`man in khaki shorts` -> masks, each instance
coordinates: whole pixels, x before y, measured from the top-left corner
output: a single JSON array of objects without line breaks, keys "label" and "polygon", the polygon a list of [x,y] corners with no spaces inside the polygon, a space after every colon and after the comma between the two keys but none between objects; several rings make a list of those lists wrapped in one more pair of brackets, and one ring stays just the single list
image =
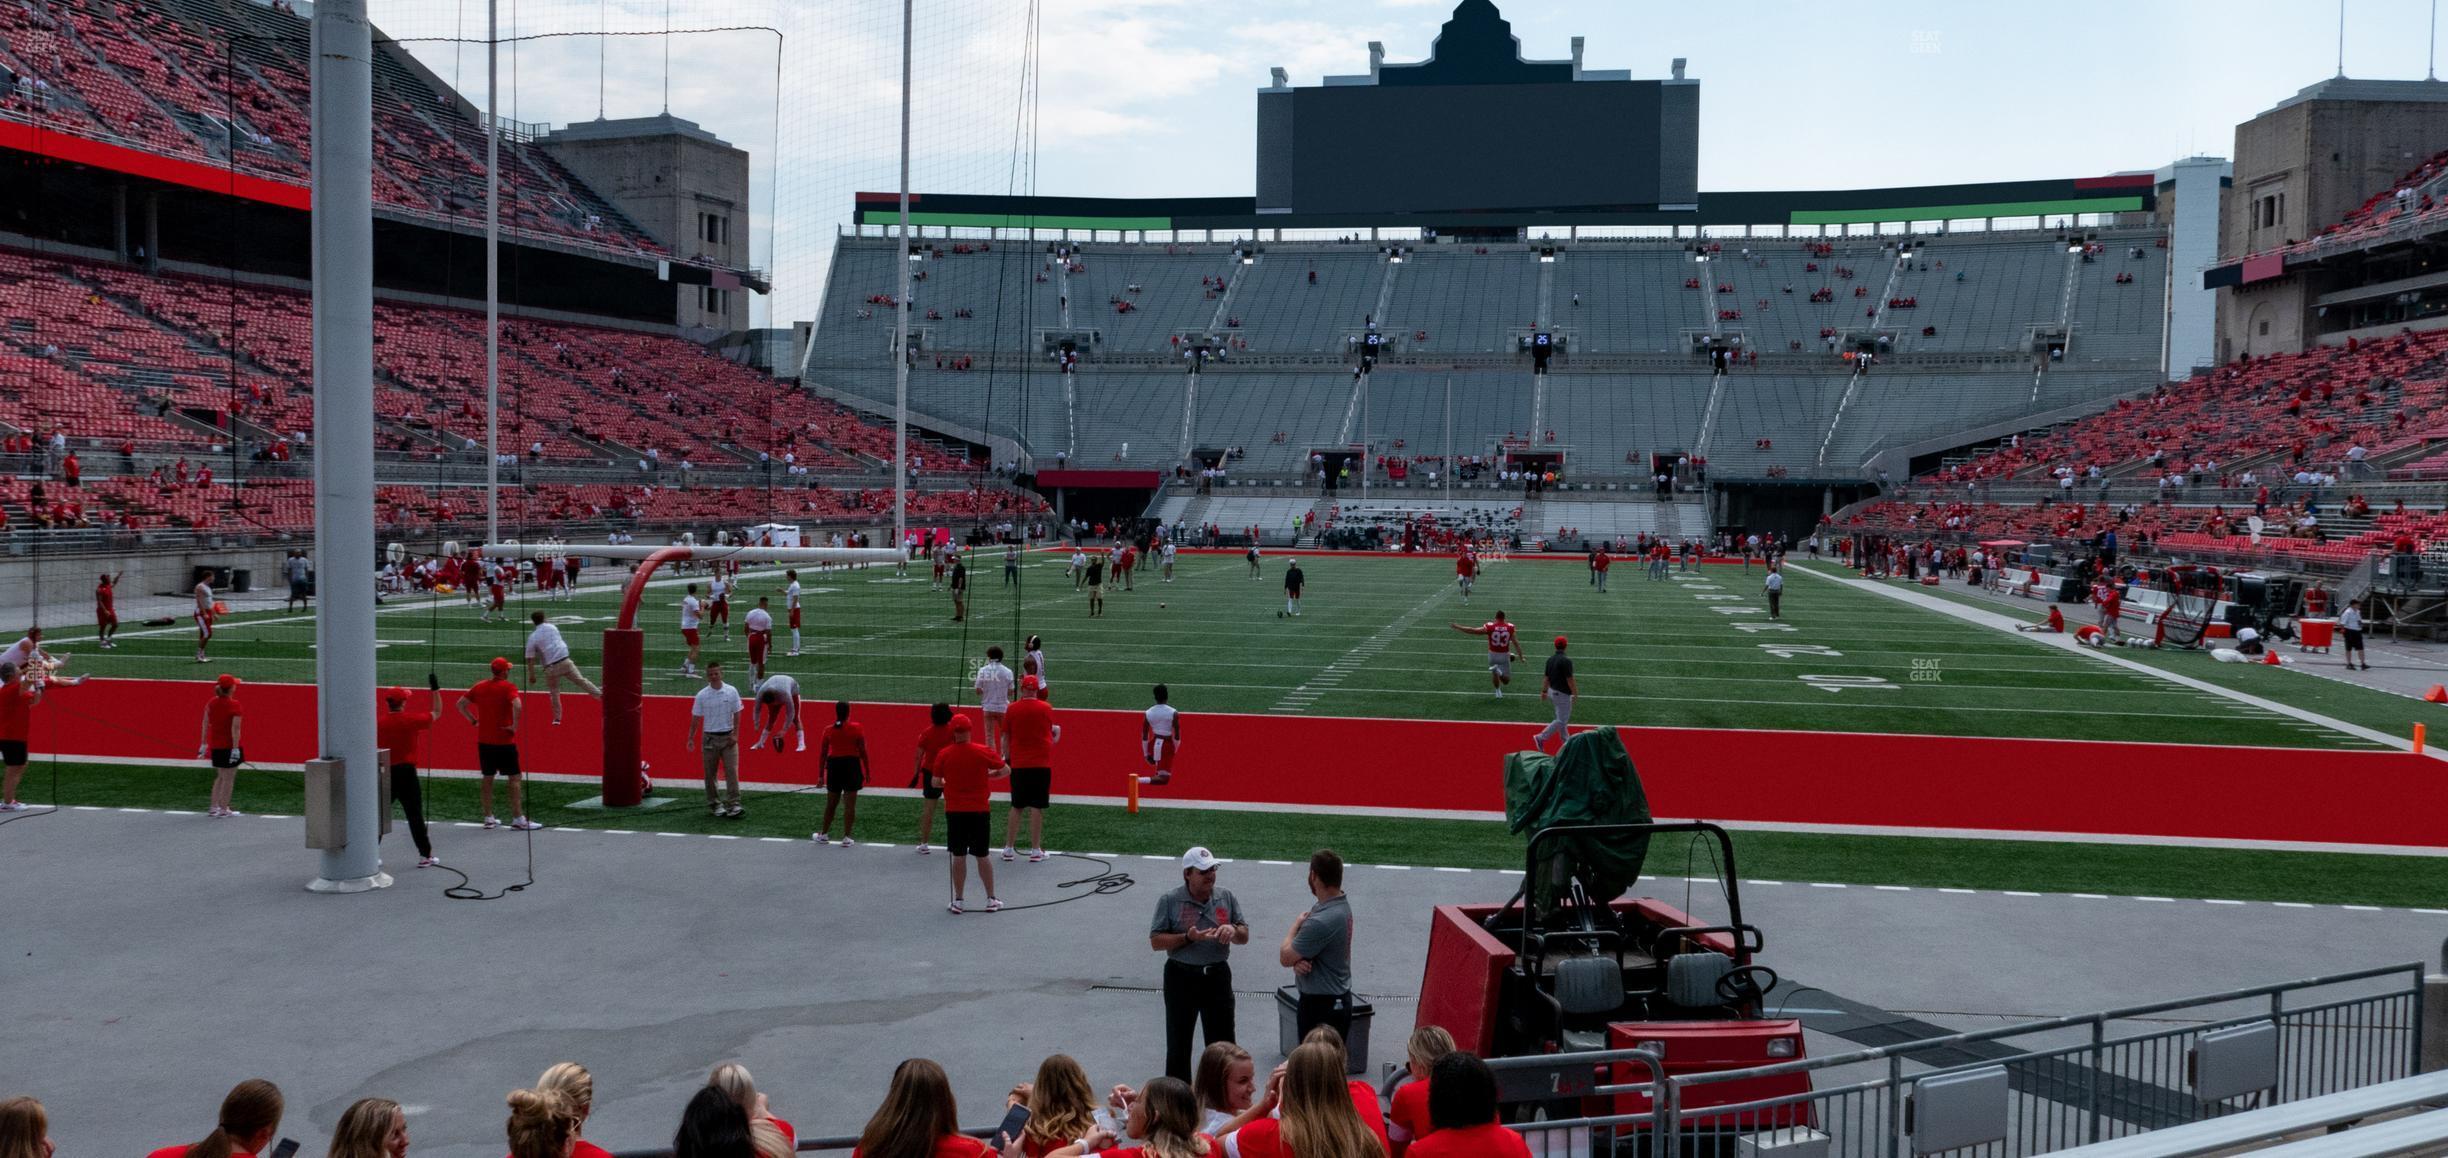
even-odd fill
[{"label": "man in khaki shorts", "polygon": [[533,629],[525,644],[525,656],[529,686],[534,685],[540,665],[552,709],[552,724],[562,723],[560,688],[563,681],[572,682],[589,696],[600,698],[600,690],[587,679],[570,658],[570,651],[557,626],[548,622],[545,611],[534,611],[530,617]]},{"label": "man in khaki shorts", "polygon": [[[740,803],[738,751],[736,729],[744,704],[738,690],[723,682],[721,661],[709,661],[705,668],[706,685],[695,694],[686,748],[701,751],[706,794],[710,812],[718,818],[739,819],[745,815]],[[727,793],[717,794],[717,771],[727,774]]]}]

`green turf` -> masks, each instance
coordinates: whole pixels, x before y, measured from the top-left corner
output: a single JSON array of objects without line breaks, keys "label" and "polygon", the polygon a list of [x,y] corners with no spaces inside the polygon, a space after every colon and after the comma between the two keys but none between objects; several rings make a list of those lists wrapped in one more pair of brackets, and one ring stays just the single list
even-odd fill
[{"label": "green turf", "polygon": [[[1736,834],[1738,864],[1745,879],[2436,907],[2448,893],[2448,859],[2114,845],[1746,832]],[[1051,813],[1049,845],[1129,855],[1169,855],[1202,843],[1231,858],[1298,860],[1320,847],[1334,847],[1352,862],[1517,869],[1524,845],[1500,823],[1150,808],[1134,816],[1117,807],[1061,805]],[[637,814],[564,807],[595,794],[587,785],[541,782],[531,785],[530,814],[550,825],[806,838],[820,820],[824,799],[817,793],[750,793],[742,821],[715,821],[706,815],[692,786],[676,803]],[[57,767],[57,801],[91,806],[202,809],[210,777],[202,770],[62,764]],[[243,811],[295,814],[303,808],[297,773],[247,771],[240,775],[234,803]],[[906,845],[915,839],[918,803],[908,798],[875,796],[863,800],[858,832],[861,839]],[[466,779],[436,778],[426,781],[428,815],[437,823],[478,817],[476,784]],[[1661,846],[1646,871],[1670,877],[1709,875],[1705,854]],[[443,859],[466,841],[512,839],[512,835],[443,827],[435,835]],[[36,803],[53,800],[51,765],[35,764],[23,795]],[[405,832],[394,828],[394,858],[407,854]]]},{"label": "green turf", "polygon": [[[2409,737],[2414,723],[2448,722],[2448,710],[2399,694],[2314,674],[2323,666],[2337,667],[2337,659],[2315,653],[2307,656],[2281,651],[2301,662],[2295,667],[2215,662],[2204,650],[2121,648],[2110,654],[2227,688],[2318,713],[2396,737]],[[2002,601],[1950,583],[1935,587],[1918,587],[1913,590],[1953,602],[2035,622],[2045,618],[2047,605],[2029,600]],[[2067,619],[2076,624],[2091,621],[2090,608],[2068,609]],[[1821,573],[1850,577],[1850,573],[1829,564],[1812,564]]]},{"label": "green turf", "polygon": [[[1639,563],[1618,564],[1603,595],[1575,562],[1512,561],[1490,564],[1470,605],[1461,604],[1449,560],[1333,557],[1308,560],[1310,583],[1300,618],[1282,618],[1281,557],[1269,557],[1255,580],[1239,556],[1183,555],[1175,583],[1142,574],[1135,591],[1110,593],[1105,617],[1089,619],[1057,556],[1034,556],[1019,586],[1006,586],[995,558],[977,568],[971,622],[951,623],[948,596],[932,591],[922,568],[899,580],[887,569],[805,573],[809,655],[774,660],[813,697],[917,702],[967,698],[970,672],[991,642],[1014,654],[1027,633],[1043,634],[1059,705],[1137,710],[1161,680],[1184,711],[1538,722],[1537,673],[1555,633],[1573,637],[1585,721],[1644,725],[2358,747],[2369,742],[2265,713],[1861,592],[1797,576],[1788,587],[1786,624],[1764,624],[1758,570],[1714,565],[1689,578],[1648,582]],[[473,684],[492,655],[518,656],[529,609],[559,617],[581,665],[593,669],[618,596],[605,590],[568,603],[513,597],[511,623],[485,623],[457,599],[393,601],[377,619],[383,681],[422,684],[429,669],[450,686]],[[53,647],[78,652],[75,669],[103,676],[196,677],[226,669],[255,680],[310,681],[312,619],[258,613],[224,622],[207,665],[195,665],[186,628],[126,630],[118,651],[92,652],[77,630],[55,629]],[[685,693],[697,684],[678,674],[677,586],[656,586],[645,601],[648,693]],[[1491,696],[1481,641],[1449,630],[1449,622],[1478,623],[1501,607],[1520,625],[1525,653],[1511,697]],[[780,586],[778,571],[748,573],[734,616]],[[745,644],[710,632],[706,652],[740,668]],[[1803,676],[1877,681],[1851,687]],[[590,582],[615,574],[599,564]]]}]

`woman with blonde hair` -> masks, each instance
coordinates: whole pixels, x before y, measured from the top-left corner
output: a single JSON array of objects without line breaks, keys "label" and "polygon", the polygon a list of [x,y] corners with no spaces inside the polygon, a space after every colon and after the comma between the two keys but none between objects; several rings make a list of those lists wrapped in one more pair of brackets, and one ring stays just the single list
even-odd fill
[{"label": "woman with blonde hair", "polygon": [[510,1111],[506,1124],[509,1158],[572,1158],[577,1140],[580,1118],[570,1099],[556,1089],[521,1089],[513,1091],[505,1098]]},{"label": "woman with blonde hair", "polygon": [[577,1118],[576,1132],[579,1136],[574,1144],[571,1158],[611,1158],[610,1153],[582,1137],[584,1124],[591,1116],[594,1087],[591,1073],[583,1064],[565,1060],[550,1067],[538,1078],[535,1089],[556,1091],[562,1095]]},{"label": "woman with blonde hair", "polygon": [[1020,1140],[1020,1153],[1030,1158],[1042,1158],[1087,1138],[1095,1131],[1095,1095],[1083,1067],[1066,1053],[1045,1057],[1024,1100],[1030,1114]]},{"label": "woman with blonde hair", "polygon": [[929,1059],[913,1058],[900,1063],[893,1075],[884,1101],[867,1123],[851,1158],[990,1158],[995,1152],[984,1144],[960,1134],[957,1105],[949,1080],[940,1065]]},{"label": "woman with blonde hair", "polygon": [[1235,1131],[1257,1116],[1252,1107],[1257,1099],[1258,1086],[1252,1056],[1235,1042],[1221,1041],[1208,1044],[1198,1060],[1191,1085],[1202,1112],[1202,1131],[1220,1138]]},{"label": "woman with blonde hair", "polygon": [[1128,1104],[1127,1136],[1145,1140],[1136,1145],[1115,1149],[1120,1138],[1111,1130],[1098,1129],[1084,1144],[1077,1143],[1052,1151],[1046,1158],[1072,1158],[1093,1152],[1098,1158],[1221,1158],[1225,1151],[1223,1144],[1199,1128],[1201,1108],[1189,1084],[1167,1075],[1150,1080]]},{"label": "woman with blonde hair", "polygon": [[1437,1060],[1456,1050],[1456,1043],[1448,1031],[1434,1024],[1415,1028],[1409,1039],[1407,1050],[1408,1079],[1394,1091],[1388,1125],[1390,1139],[1399,1158],[1412,1142],[1435,1130],[1429,1113],[1430,1072]]},{"label": "woman with blonde hair", "polygon": [[730,1096],[748,1115],[751,1141],[759,1158],[791,1158],[796,1146],[795,1130],[790,1123],[771,1113],[767,1097],[759,1091],[750,1072],[740,1063],[728,1062],[716,1067],[709,1077],[707,1085]]},{"label": "woman with blonde hair", "polygon": [[1353,1100],[1342,1050],[1322,1041],[1308,1040],[1296,1048],[1260,1103],[1270,1111],[1280,1110],[1280,1118],[1263,1117],[1242,1128],[1230,1141],[1229,1152],[1236,1158],[1389,1158],[1388,1147],[1362,1118]]},{"label": "woman with blonde hair", "polygon": [[251,1158],[274,1140],[286,1105],[278,1087],[265,1079],[248,1079],[233,1087],[222,1101],[215,1130],[197,1143],[159,1148],[148,1158]]},{"label": "woman with blonde hair", "polygon": [[352,1104],[344,1111],[334,1129],[328,1152],[329,1158],[405,1158],[410,1142],[404,1111],[398,1102],[382,1098],[363,1098]]},{"label": "woman with blonde hair", "polygon": [[47,1132],[47,1116],[40,1102],[31,1096],[19,1096],[0,1101],[0,1158],[52,1158],[55,1147]]}]

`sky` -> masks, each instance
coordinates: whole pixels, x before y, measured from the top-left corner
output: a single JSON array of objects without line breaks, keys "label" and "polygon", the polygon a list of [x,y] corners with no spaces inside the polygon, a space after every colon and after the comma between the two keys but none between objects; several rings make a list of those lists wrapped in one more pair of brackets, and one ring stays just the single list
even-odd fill
[{"label": "sky", "polygon": [[[1585,37],[1584,66],[1663,78],[1676,56],[1701,83],[1700,187],[1704,191],[1851,188],[2085,176],[2157,167],[2185,155],[2229,156],[2235,124],[2339,70],[2340,4],[2274,0],[2064,0],[2041,9],[1950,0],[1716,0],[1705,12],[1647,1],[1497,0],[1528,59],[1568,59],[1573,35]],[[1367,42],[1383,41],[1390,62],[1423,60],[1453,0],[915,0],[911,185],[915,191],[1113,196],[1246,196],[1254,190],[1254,93],[1280,65],[1297,86],[1367,70]],[[773,271],[777,294],[756,313],[761,326],[814,316],[835,231],[847,220],[854,191],[895,189],[901,4],[893,0],[501,0],[505,37],[519,36],[516,86],[505,58],[504,101],[523,120],[556,122],[653,114],[668,108],[752,152],[757,263]],[[478,0],[369,0],[375,23],[481,104],[485,6]],[[2421,79],[2427,72],[2431,0],[2344,0],[2344,73],[2357,78]],[[1584,126],[1558,125],[1487,145],[1494,161],[1599,145]],[[1019,115],[1031,10],[1038,22],[1034,150]],[[1428,136],[1431,127],[1387,125],[1388,147]]]}]

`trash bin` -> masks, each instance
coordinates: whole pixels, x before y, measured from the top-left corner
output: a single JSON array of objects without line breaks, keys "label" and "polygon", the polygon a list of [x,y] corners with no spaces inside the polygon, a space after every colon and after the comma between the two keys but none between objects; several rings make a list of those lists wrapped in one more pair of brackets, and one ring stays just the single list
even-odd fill
[{"label": "trash bin", "polygon": [[252,591],[252,569],[235,569],[228,572],[230,579],[228,590],[237,593],[247,593]]},{"label": "trash bin", "polygon": [[[1367,1069],[1373,1008],[1369,1002],[1355,995],[1352,999],[1350,1029],[1345,1042],[1350,1075],[1363,1074]],[[1279,1016],[1279,1052],[1287,1057],[1299,1043],[1298,1022],[1298,994],[1293,986],[1280,987],[1276,994]]]}]

